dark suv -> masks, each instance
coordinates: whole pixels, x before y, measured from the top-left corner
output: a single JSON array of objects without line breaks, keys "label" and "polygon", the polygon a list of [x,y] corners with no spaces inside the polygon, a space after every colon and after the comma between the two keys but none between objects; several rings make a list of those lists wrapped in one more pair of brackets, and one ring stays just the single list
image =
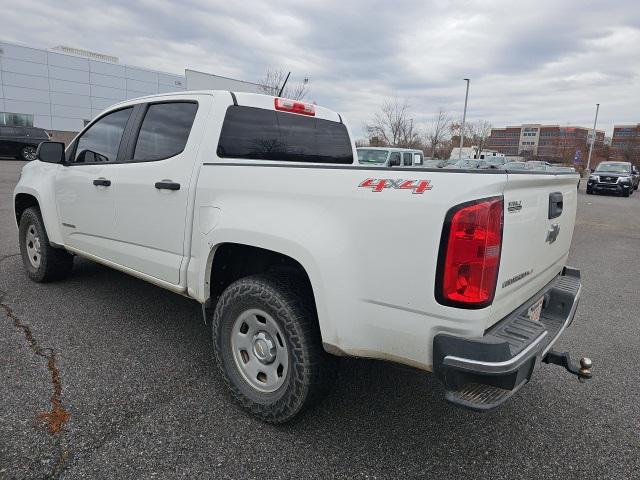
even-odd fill
[{"label": "dark suv", "polygon": [[39,144],[44,141],[48,141],[50,138],[46,131],[40,128],[20,126],[0,126],[0,156],[9,156],[29,161],[36,159],[36,150]]},{"label": "dark suv", "polygon": [[597,193],[603,191],[616,193],[627,197],[632,194],[634,190],[638,188],[638,182],[640,178],[637,174],[637,171],[630,162],[602,162],[596,168],[589,177],[587,185],[587,194]]}]

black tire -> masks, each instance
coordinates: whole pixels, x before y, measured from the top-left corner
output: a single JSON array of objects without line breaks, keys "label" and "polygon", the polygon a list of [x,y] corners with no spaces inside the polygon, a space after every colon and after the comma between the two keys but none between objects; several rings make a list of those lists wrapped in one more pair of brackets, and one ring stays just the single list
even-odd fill
[{"label": "black tire", "polygon": [[628,197],[630,196],[630,192],[628,191],[624,192],[622,194],[623,197]]},{"label": "black tire", "polygon": [[[20,219],[19,232],[20,249],[23,263],[29,277],[36,282],[47,282],[66,278],[71,272],[73,264],[73,256],[64,250],[52,247],[49,241],[39,209],[35,207],[30,207],[24,211]],[[37,251],[37,262],[32,254],[34,247]],[[33,238],[37,238],[37,249],[34,245]]]},{"label": "black tire", "polygon": [[586,191],[587,194],[589,195],[593,194],[593,190],[591,188],[587,188]]},{"label": "black tire", "polygon": [[33,161],[37,159],[36,155],[37,147],[31,145],[27,145],[20,150],[20,159],[27,161]]},{"label": "black tire", "polygon": [[[289,280],[285,276],[265,275],[256,275],[243,278],[233,283],[224,291],[218,302],[213,316],[212,329],[214,352],[218,367],[232,394],[243,407],[260,419],[269,423],[282,423],[291,419],[318,399],[326,392],[333,379],[336,359],[323,350],[317,318],[311,294],[302,282]],[[277,325],[283,334],[288,360],[286,372],[279,381],[283,382],[274,392],[264,392],[257,389],[244,376],[234,355],[232,340],[239,319],[248,312],[257,310],[265,312]],[[252,356],[251,362],[256,362],[255,343]]]}]

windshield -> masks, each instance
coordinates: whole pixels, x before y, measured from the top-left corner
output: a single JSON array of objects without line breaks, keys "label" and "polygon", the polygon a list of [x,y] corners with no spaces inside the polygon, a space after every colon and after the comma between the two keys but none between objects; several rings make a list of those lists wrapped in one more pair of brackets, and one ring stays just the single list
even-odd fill
[{"label": "windshield", "polygon": [[597,166],[595,172],[603,172],[624,173],[630,173],[630,167],[628,164],[620,163],[602,163]]},{"label": "windshield", "polygon": [[358,158],[359,163],[369,163],[382,164],[386,162],[389,152],[388,150],[359,149],[357,150]]}]

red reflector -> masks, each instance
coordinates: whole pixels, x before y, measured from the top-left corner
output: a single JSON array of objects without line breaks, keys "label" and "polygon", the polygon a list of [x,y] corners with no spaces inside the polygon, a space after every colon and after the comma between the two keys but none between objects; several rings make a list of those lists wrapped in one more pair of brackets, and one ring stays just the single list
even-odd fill
[{"label": "red reflector", "polygon": [[301,102],[288,99],[279,98],[275,98],[275,110],[283,111],[300,114],[304,115],[315,116],[315,109],[313,105],[308,104]]},{"label": "red reflector", "polygon": [[447,305],[471,308],[482,308],[491,304],[494,298],[501,253],[503,218],[503,197],[495,197],[455,207],[447,216],[448,222],[443,233],[443,240],[445,244],[441,246],[440,256],[444,254],[444,261],[439,264],[438,279],[436,287],[436,296],[439,302]]}]

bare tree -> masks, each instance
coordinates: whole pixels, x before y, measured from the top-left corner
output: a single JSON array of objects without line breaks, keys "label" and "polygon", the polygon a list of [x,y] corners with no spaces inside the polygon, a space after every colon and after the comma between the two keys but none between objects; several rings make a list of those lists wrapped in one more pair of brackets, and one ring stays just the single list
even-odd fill
[{"label": "bare tree", "polygon": [[466,131],[468,126],[468,132],[473,144],[476,148],[475,157],[479,158],[488,141],[489,135],[490,137],[492,127],[491,123],[485,120],[478,120],[467,123],[465,126]]},{"label": "bare tree", "polygon": [[[486,148],[492,127],[491,123],[485,120],[465,121],[464,136],[464,147],[474,147],[474,157],[479,158],[482,152]],[[449,128],[455,147],[459,146],[461,125],[461,121],[454,121],[450,123]]]},{"label": "bare tree", "polygon": [[[260,82],[260,90],[267,95],[278,96],[287,76],[287,72],[280,69],[271,69],[271,68],[266,71],[265,77]],[[301,82],[293,84],[288,81],[281,96],[285,98],[296,100],[302,100],[308,95],[310,88],[310,82],[308,77],[305,77]]]},{"label": "bare tree", "polygon": [[436,114],[433,118],[428,128],[425,136],[426,138],[426,142],[430,149],[429,155],[436,158],[439,158],[443,144],[447,137],[449,131],[450,119],[448,114],[441,106]]},{"label": "bare tree", "polygon": [[379,112],[377,112],[371,122],[365,125],[370,141],[371,145],[375,144],[396,147],[406,147],[410,148],[419,144],[419,137],[410,113],[410,109],[407,100],[400,102],[398,98],[391,100],[385,100]]},{"label": "bare tree", "polygon": [[635,166],[640,166],[640,144],[632,141],[634,140],[627,140],[624,144],[620,152],[621,157],[624,161],[631,162]]}]

